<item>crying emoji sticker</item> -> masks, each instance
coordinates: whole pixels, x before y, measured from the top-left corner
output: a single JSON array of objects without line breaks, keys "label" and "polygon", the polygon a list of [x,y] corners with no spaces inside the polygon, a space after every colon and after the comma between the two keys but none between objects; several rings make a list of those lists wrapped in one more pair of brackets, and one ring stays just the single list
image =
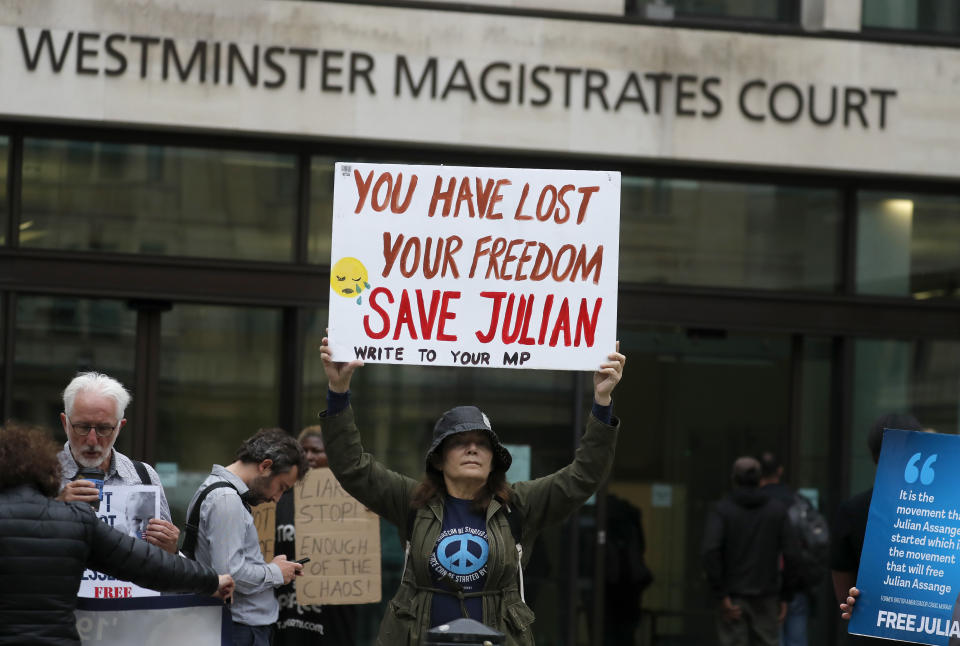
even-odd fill
[{"label": "crying emoji sticker", "polygon": [[331,271],[331,286],[335,293],[347,298],[356,297],[356,304],[362,303],[361,292],[370,289],[367,269],[360,261],[352,257],[343,257],[335,263]]}]

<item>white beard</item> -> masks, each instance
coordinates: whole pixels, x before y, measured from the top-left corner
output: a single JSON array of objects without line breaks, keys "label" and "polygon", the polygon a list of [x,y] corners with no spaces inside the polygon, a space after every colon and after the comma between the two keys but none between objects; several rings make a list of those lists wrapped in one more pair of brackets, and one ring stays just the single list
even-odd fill
[{"label": "white beard", "polygon": [[83,467],[92,468],[100,467],[108,455],[110,456],[115,442],[119,434],[117,432],[109,445],[106,449],[97,446],[98,453],[96,457],[91,458],[85,456],[85,454],[77,450],[71,445],[72,453],[77,464]]}]

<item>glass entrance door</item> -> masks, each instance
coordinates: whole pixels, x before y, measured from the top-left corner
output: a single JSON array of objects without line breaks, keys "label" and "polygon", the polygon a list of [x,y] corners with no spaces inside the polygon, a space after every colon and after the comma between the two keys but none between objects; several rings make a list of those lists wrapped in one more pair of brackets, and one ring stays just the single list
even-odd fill
[{"label": "glass entrance door", "polygon": [[[583,598],[580,644],[702,644],[715,642],[713,602],[703,576],[701,546],[708,508],[730,490],[730,470],[736,457],[774,451],[785,463],[787,484],[803,488],[819,500],[827,482],[831,341],[787,335],[647,326],[623,335],[622,348],[629,358],[629,369],[621,389],[631,395],[615,399],[615,412],[623,421],[615,465],[606,496],[598,498],[597,509],[586,508],[580,513],[586,554],[580,571],[593,581]],[[634,552],[638,547],[630,523],[642,524],[645,560],[655,580],[642,594],[630,594],[639,584]],[[594,517],[605,529],[606,546],[600,555],[595,548]]]}]

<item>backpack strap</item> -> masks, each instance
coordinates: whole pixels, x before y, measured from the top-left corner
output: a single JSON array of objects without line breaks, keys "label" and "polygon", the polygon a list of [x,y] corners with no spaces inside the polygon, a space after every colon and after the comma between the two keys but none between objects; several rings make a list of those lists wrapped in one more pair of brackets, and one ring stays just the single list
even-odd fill
[{"label": "backpack strap", "polygon": [[133,464],[140,479],[143,485],[151,485],[153,484],[151,480],[145,464],[139,461],[133,460]]},{"label": "backpack strap", "polygon": [[518,567],[519,589],[521,599],[525,604],[525,588],[523,574],[523,565],[522,561],[523,555],[523,547],[521,542],[522,532],[519,515],[514,512],[509,505],[504,504],[504,507],[511,532],[513,537],[518,555]]},{"label": "backpack strap", "polygon": [[516,544],[519,546],[521,542],[522,532],[519,515],[513,512],[513,511],[509,506],[505,506],[505,509],[510,530]]},{"label": "backpack strap", "polygon": [[[189,512],[185,530],[185,536],[182,547],[180,551],[191,560],[195,560],[195,552],[197,545],[199,532],[200,512],[202,504],[209,493],[217,488],[229,487],[239,494],[239,492],[234,485],[226,481],[219,481],[211,484],[201,491]],[[249,508],[244,502],[244,505],[249,512]]]}]

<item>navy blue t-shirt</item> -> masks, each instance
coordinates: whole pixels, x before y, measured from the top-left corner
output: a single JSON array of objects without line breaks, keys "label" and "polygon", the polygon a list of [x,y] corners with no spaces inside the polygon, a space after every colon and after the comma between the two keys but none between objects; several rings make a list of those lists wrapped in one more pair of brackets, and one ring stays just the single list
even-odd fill
[{"label": "navy blue t-shirt", "polygon": [[[431,555],[429,566],[436,588],[448,590],[456,590],[445,577],[451,578],[461,586],[464,592],[478,592],[484,589],[488,569],[489,549],[487,538],[485,514],[475,512],[470,509],[472,502],[447,496],[445,500],[442,529]],[[447,594],[434,594],[431,609],[431,626],[435,626],[464,617],[457,596]],[[469,618],[482,622],[482,597],[465,599]]]}]

